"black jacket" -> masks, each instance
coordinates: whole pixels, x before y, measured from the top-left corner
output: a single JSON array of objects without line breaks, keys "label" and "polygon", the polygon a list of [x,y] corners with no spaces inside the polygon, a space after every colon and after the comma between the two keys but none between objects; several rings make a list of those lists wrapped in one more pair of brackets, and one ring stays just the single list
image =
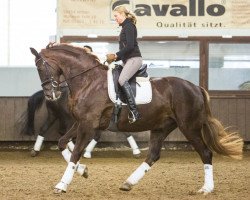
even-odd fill
[{"label": "black jacket", "polygon": [[124,21],[120,26],[122,26],[122,29],[119,36],[119,52],[116,53],[117,57],[116,61],[121,60],[125,63],[126,63],[126,60],[133,57],[141,57],[141,52],[140,52],[137,40],[137,31],[136,27],[132,22],[131,20],[127,18]]}]

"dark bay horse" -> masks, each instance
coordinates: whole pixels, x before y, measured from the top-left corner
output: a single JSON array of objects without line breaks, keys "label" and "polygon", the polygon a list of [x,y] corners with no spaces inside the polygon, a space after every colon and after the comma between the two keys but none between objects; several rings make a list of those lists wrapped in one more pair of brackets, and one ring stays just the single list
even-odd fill
[{"label": "dark bay horse", "polygon": [[31,135],[35,135],[35,116],[37,111],[42,107],[43,103],[45,103],[48,114],[44,122],[41,126],[38,134],[33,148],[31,151],[31,156],[35,156],[39,153],[46,134],[53,124],[58,120],[58,133],[62,136],[71,128],[75,121],[67,106],[68,98],[68,87],[61,87],[62,95],[58,101],[45,101],[45,97],[42,89],[29,97],[28,101],[27,110],[22,114],[21,118],[18,123],[22,125],[21,134]]},{"label": "dark bay horse", "polygon": [[[221,123],[212,116],[209,105],[209,97],[207,92],[202,88],[182,79],[174,77],[161,78],[151,79],[152,91],[152,100],[149,104],[138,105],[138,109],[143,118],[134,124],[130,124],[127,118],[128,114],[128,110],[124,107],[121,112],[120,119],[118,127],[120,131],[137,132],[151,130],[150,137],[148,154],[145,160],[128,178],[119,188],[126,191],[131,190],[133,185],[137,183],[160,157],[161,148],[165,139],[172,131],[178,127],[192,145],[200,156],[204,166],[205,181],[199,192],[206,194],[212,192],[214,188],[212,159],[213,151],[223,155],[238,159],[242,158],[243,139],[236,133],[227,133]],[[108,67],[100,63],[96,56],[87,53],[81,48],[64,44],[52,45],[50,44],[39,53],[33,48],[31,48],[32,55],[35,55],[35,61],[42,84],[43,89],[47,99],[55,100],[60,96],[59,77],[62,73],[69,87],[71,97],[70,104],[71,110],[77,122],[77,126],[74,127],[77,131],[75,147],[69,160],[68,165],[61,180],[55,187],[55,193],[60,193],[66,191],[73,178],[74,173],[78,168],[79,164],[79,160],[89,139],[94,136],[94,130],[98,129],[103,130],[107,129],[111,117],[113,105],[108,95],[107,76]],[[59,145],[62,149],[66,147],[68,140],[67,133],[59,141]]]},{"label": "dark bay horse", "polygon": [[[35,135],[35,116],[36,112],[40,109],[43,103],[45,102],[46,108],[48,113],[47,117],[45,121],[42,125],[37,136],[36,141],[32,150],[31,151],[31,156],[37,156],[41,149],[42,144],[49,129],[53,126],[56,121],[58,121],[58,132],[61,136],[65,134],[73,125],[75,121],[68,107],[69,90],[66,84],[62,85],[64,86],[60,86],[61,90],[61,94],[60,98],[56,101],[49,101],[45,100],[45,98],[43,90],[38,91],[29,97],[28,101],[27,110],[23,114],[18,123],[22,125],[21,134],[31,135]],[[93,138],[88,145],[85,150],[84,157],[86,158],[90,158],[92,157],[91,153],[97,143],[101,137],[101,130],[96,130]],[[140,156],[140,151],[136,142],[131,134],[127,132],[123,133],[126,137],[131,147],[133,154],[136,158]],[[71,141],[67,144],[71,151],[73,151],[74,145]]]}]

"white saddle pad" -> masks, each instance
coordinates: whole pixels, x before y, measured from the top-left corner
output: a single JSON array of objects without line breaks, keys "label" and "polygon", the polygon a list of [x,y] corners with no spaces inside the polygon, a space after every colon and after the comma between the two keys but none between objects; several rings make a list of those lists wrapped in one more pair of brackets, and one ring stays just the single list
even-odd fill
[{"label": "white saddle pad", "polygon": [[[136,95],[135,100],[137,105],[142,104],[146,104],[151,102],[152,98],[152,89],[151,84],[149,80],[149,77],[146,78],[142,77],[138,77],[137,76],[136,81],[139,84],[136,84]],[[112,69],[109,69],[107,73],[108,85],[108,93],[110,98],[113,103],[117,103],[115,90],[112,73]],[[121,102],[120,98],[118,101]],[[127,105],[123,103],[121,103],[124,105]]]}]

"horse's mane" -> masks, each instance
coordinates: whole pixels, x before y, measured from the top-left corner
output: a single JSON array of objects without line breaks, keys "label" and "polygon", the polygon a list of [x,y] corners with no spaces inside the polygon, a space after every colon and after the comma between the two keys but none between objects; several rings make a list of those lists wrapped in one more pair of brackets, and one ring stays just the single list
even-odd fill
[{"label": "horse's mane", "polygon": [[84,48],[78,47],[68,44],[63,43],[59,44],[55,43],[49,43],[46,47],[46,49],[57,50],[61,50],[68,53],[73,55],[77,57],[86,56],[95,61],[97,65],[98,63],[102,69],[108,70],[108,66],[105,65],[100,62],[99,58],[95,55],[91,53],[88,53]]}]

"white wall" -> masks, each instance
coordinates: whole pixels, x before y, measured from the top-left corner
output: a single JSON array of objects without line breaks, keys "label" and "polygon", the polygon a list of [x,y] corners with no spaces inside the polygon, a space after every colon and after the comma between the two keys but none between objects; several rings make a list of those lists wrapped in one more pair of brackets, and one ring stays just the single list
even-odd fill
[{"label": "white wall", "polygon": [[0,67],[0,85],[1,89],[0,92],[0,96],[11,97],[11,96],[15,97],[26,96],[30,96],[37,91],[42,89],[40,79],[38,75],[37,69],[34,67]]}]

